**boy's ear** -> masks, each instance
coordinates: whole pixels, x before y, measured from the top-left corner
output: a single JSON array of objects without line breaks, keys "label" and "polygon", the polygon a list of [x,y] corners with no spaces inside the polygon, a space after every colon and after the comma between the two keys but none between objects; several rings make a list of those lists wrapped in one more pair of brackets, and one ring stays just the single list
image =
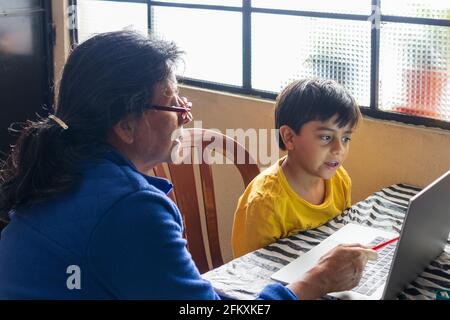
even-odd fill
[{"label": "boy's ear", "polygon": [[296,135],[294,131],[288,126],[286,125],[282,125],[279,130],[280,135],[283,142],[285,146],[287,151],[295,150],[294,149],[295,147],[294,142],[294,138]]},{"label": "boy's ear", "polygon": [[123,143],[128,144],[132,144],[134,141],[134,137],[137,124],[136,120],[129,116],[128,116],[118,122],[112,129],[115,134]]}]

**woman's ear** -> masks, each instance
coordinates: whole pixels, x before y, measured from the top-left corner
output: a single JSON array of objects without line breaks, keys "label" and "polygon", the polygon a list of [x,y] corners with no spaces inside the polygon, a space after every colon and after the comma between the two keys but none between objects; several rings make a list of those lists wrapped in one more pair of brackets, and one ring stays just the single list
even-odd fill
[{"label": "woman's ear", "polygon": [[127,144],[131,144],[134,142],[135,136],[135,132],[137,125],[137,120],[131,117],[132,116],[128,116],[118,122],[112,129],[114,133],[121,142]]},{"label": "woman's ear", "polygon": [[294,131],[288,126],[286,125],[282,125],[279,130],[279,133],[283,142],[285,146],[287,151],[289,151],[294,150],[295,146],[294,142],[294,138],[296,135]]}]

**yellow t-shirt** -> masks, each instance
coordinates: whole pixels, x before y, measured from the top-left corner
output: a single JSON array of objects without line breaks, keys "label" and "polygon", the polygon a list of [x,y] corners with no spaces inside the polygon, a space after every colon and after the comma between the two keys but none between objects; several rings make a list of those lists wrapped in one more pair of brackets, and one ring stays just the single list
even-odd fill
[{"label": "yellow t-shirt", "polygon": [[259,174],[248,186],[239,200],[234,219],[232,235],[232,245],[234,257],[238,257],[247,253],[263,247],[280,239],[302,231],[318,227],[335,217],[351,205],[351,179],[343,167],[338,168],[335,175],[330,179],[326,181],[326,194],[324,202],[319,205],[312,204],[303,199],[290,187],[281,167],[285,156],[276,163]]}]

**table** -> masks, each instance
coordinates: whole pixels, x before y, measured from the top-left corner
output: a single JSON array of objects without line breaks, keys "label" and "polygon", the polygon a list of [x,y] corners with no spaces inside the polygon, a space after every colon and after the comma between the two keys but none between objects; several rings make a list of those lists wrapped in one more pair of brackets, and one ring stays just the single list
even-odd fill
[{"label": "table", "polygon": [[[409,198],[419,192],[419,188],[403,184],[395,184],[374,193],[364,200],[357,203],[324,225],[316,229],[306,231],[290,237],[279,240],[275,243],[242,256],[204,274],[204,278],[210,281],[218,293],[222,296],[233,299],[254,299],[267,284],[275,282],[269,278],[272,274],[302,254],[318,244],[327,237],[346,224],[350,222],[378,228],[389,231],[399,233],[407,208]],[[421,299],[425,300],[436,299],[436,292],[440,290],[450,290],[450,237],[443,253],[437,258],[399,295],[397,299]]]}]

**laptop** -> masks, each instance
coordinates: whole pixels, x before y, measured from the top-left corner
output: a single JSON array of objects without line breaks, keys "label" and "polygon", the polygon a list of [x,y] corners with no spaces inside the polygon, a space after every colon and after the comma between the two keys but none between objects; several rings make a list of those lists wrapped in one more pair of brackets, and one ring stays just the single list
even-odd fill
[{"label": "laptop", "polygon": [[[360,282],[358,286],[349,291],[331,293],[327,295],[340,299],[363,300],[395,299],[402,290],[410,283],[438,256],[443,252],[450,232],[450,171],[448,171],[410,199],[399,240],[384,247],[378,251],[379,255],[378,259],[367,263]],[[349,223],[324,240],[320,244],[282,268],[271,276],[272,279],[286,284],[292,282],[312,268],[325,253],[342,243],[360,243],[372,246],[398,236],[397,234],[365,226]]]}]

